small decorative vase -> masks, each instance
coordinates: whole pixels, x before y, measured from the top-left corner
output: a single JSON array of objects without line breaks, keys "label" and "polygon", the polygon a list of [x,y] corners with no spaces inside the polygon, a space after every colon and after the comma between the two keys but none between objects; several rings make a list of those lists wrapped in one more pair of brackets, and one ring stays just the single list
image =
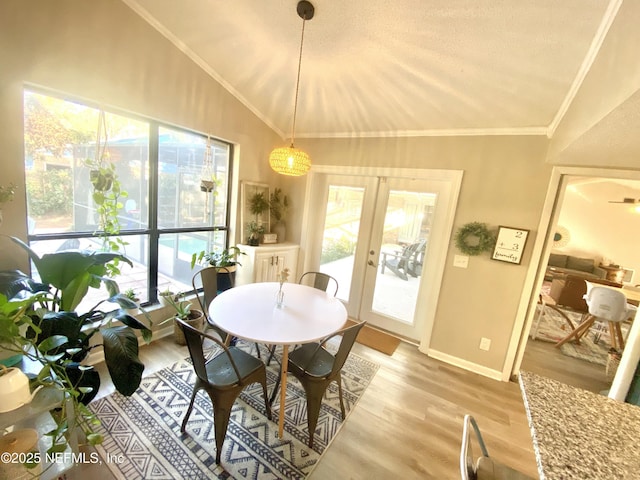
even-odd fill
[{"label": "small decorative vase", "polygon": [[276,301],[276,307],[278,308],[282,308],[283,306],[284,297],[284,293],[282,289],[281,289],[277,292]]}]

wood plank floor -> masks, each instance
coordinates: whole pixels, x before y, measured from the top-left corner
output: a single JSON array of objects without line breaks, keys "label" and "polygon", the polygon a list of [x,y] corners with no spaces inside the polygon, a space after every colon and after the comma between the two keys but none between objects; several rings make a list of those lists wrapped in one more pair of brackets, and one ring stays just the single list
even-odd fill
[{"label": "wood plank floor", "polygon": [[[402,342],[393,355],[389,356],[359,344],[354,345],[353,352],[380,364],[379,370],[360,400],[310,476],[309,479],[386,479],[390,478],[451,480],[460,478],[458,462],[463,418],[466,413],[474,415],[483,433],[490,454],[499,460],[535,478],[537,471],[530,433],[518,384],[495,381],[434,360],[419,352],[416,346]],[[189,355],[185,347],[177,346],[169,336],[141,349],[141,356],[146,366],[145,376]],[[106,467],[77,468],[69,472],[68,479],[112,478]],[[110,394],[114,390],[110,382],[104,381],[98,396]],[[100,365],[102,379],[105,366]]]}]

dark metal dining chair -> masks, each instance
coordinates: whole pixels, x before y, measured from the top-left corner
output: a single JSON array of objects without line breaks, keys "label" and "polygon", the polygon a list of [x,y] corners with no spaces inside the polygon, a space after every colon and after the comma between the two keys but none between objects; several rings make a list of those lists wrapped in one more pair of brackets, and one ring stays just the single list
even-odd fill
[{"label": "dark metal dining chair", "polygon": [[[227,343],[227,332],[219,328],[216,324],[214,319],[210,318],[208,310],[211,303],[218,294],[218,272],[227,268],[221,267],[216,268],[206,267],[194,273],[192,277],[192,283],[196,296],[198,302],[203,312],[208,325],[212,329],[219,335],[223,342]],[[255,344],[258,358],[262,358],[258,343]],[[231,339],[230,343],[235,345],[235,339]],[[233,282],[230,287],[233,288]],[[202,295],[198,292],[202,291]]]},{"label": "dark metal dining chair", "polygon": [[[188,409],[181,426],[181,432],[185,432],[187,423],[192,410],[196,396],[199,390],[205,390],[212,402],[216,449],[216,463],[220,464],[221,452],[229,422],[231,410],[235,401],[245,387],[253,383],[261,383],[265,402],[265,410],[267,418],[271,420],[271,411],[267,395],[266,378],[266,368],[263,362],[236,347],[227,347],[218,339],[192,327],[179,319],[175,319],[184,334],[196,375],[196,380]],[[205,358],[203,343],[205,339],[210,340],[222,350],[209,360]]]},{"label": "dark metal dining chair", "polygon": [[303,273],[298,283],[310,286],[317,289],[322,290],[335,296],[336,296],[339,288],[338,281],[330,275],[320,272],[311,271]]},{"label": "dark metal dining chair", "polygon": [[[476,421],[471,415],[467,414],[464,418],[464,423],[459,462],[460,466],[461,480],[533,480],[533,479],[510,467],[497,461],[492,457],[490,457]],[[476,442],[479,446],[482,454],[476,459],[473,455],[471,430],[474,430]]]},{"label": "dark metal dining chair", "polygon": [[[305,390],[307,401],[307,419],[309,435],[308,447],[313,447],[314,435],[325,391],[332,382],[337,381],[342,420],[346,418],[342,388],[341,371],[351,351],[352,347],[359,332],[366,322],[361,322],[342,329],[317,342],[302,345],[290,353],[288,359],[288,372],[295,376],[300,382]],[[328,341],[337,336],[343,337],[335,354],[330,353],[324,346]],[[280,375],[277,380],[270,398],[270,404],[275,400],[280,384]]]}]

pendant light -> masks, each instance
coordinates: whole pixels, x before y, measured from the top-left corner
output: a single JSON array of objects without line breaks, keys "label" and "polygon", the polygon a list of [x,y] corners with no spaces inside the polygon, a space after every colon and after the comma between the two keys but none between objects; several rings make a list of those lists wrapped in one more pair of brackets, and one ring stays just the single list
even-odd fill
[{"label": "pendant light", "polygon": [[272,169],[276,172],[284,175],[295,176],[300,176],[304,175],[310,170],[311,162],[308,153],[294,147],[295,128],[299,87],[305,23],[313,18],[314,14],[314,7],[309,1],[303,0],[297,4],[297,13],[303,19],[298,67],[295,94],[290,147],[275,148],[270,154],[269,159],[269,163]]}]

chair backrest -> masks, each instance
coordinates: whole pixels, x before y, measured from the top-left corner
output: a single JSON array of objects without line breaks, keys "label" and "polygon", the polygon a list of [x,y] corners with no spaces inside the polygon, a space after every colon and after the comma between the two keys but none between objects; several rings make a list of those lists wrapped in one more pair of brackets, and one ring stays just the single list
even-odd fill
[{"label": "chair backrest", "polygon": [[550,295],[556,301],[556,305],[560,307],[567,307],[579,312],[588,313],[588,306],[585,301],[584,296],[588,289],[586,280],[581,277],[568,275],[563,279],[556,279],[552,280]]},{"label": "chair backrest", "polygon": [[475,430],[475,435],[481,450],[483,456],[488,457],[489,455],[478,427],[474,418],[467,413],[464,418],[462,440],[460,454],[460,466],[461,480],[476,480],[476,462],[473,454],[471,434],[471,429]]},{"label": "chair backrest", "polygon": [[364,321],[345,328],[333,334],[325,340],[336,336],[341,335],[342,337],[338,350],[334,356],[334,362],[331,373],[331,377],[341,370],[349,355],[358,334],[366,322]]},{"label": "chair backrest", "polygon": [[336,295],[339,287],[336,279],[329,275],[321,272],[309,271],[311,272],[306,272],[300,277],[299,284],[304,284],[331,294]]},{"label": "chair backrest", "polygon": [[[192,285],[196,293],[197,299],[203,312],[207,314],[209,305],[218,294],[218,281],[217,277],[219,268],[205,267],[195,273],[192,277]],[[202,289],[202,299],[198,292]]]},{"label": "chair backrest", "polygon": [[586,296],[586,301],[588,305],[590,314],[596,317],[615,322],[626,320],[628,316],[627,305],[627,299],[623,292],[611,288],[599,286],[593,286]]},{"label": "chair backrest", "polygon": [[196,374],[203,382],[211,383],[206,370],[206,360],[203,347],[204,339],[209,339],[220,347],[227,356],[236,374],[238,381],[241,379],[240,374],[228,349],[220,340],[201,331],[195,328],[178,318],[174,319],[182,330],[184,334],[185,339]]}]

